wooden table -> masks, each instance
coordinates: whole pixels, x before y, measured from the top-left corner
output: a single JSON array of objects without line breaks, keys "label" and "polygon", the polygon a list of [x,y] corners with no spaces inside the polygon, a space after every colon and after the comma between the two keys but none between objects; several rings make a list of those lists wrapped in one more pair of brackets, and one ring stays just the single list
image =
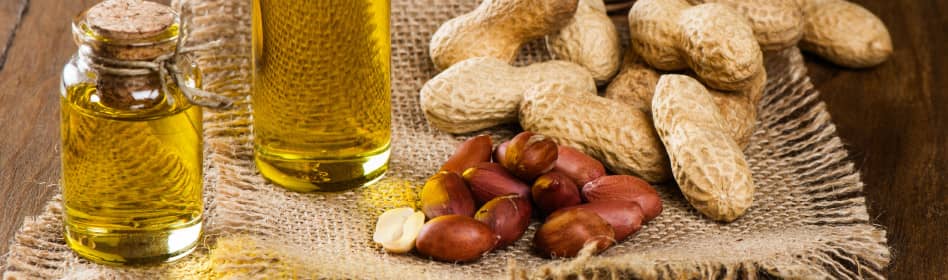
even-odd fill
[{"label": "wooden table", "polygon": [[[948,56],[948,1],[938,0],[891,1],[883,0],[858,0],[866,7],[880,16],[889,28],[896,50],[893,58],[879,67],[863,70],[843,69],[807,55],[811,76],[833,116],[839,132],[852,154],[852,160],[862,172],[869,209],[874,222],[886,227],[894,259],[888,273],[894,279],[938,279],[948,276],[948,169]],[[55,190],[60,175],[58,126],[59,114],[59,74],[64,63],[76,49],[71,37],[69,25],[73,15],[97,1],[81,0],[3,0],[0,4],[0,208],[3,212],[0,227],[0,256],[6,252],[11,238],[25,217],[38,214]]]}]

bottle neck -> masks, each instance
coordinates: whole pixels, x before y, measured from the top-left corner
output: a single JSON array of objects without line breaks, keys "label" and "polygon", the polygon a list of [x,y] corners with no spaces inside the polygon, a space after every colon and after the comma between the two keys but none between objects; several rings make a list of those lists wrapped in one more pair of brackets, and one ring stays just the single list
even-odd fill
[{"label": "bottle neck", "polygon": [[85,13],[79,15],[73,23],[72,28],[74,39],[79,48],[76,57],[76,65],[81,72],[89,74],[93,79],[101,101],[111,107],[149,107],[156,101],[151,95],[161,95],[166,87],[157,68],[165,62],[159,60],[174,55],[178,45],[179,29],[177,19],[167,28],[147,37],[126,36],[121,38],[96,32],[87,22]]},{"label": "bottle neck", "polygon": [[169,7],[157,3],[138,0],[105,0],[77,16],[72,25],[74,39],[79,48],[77,55],[64,69],[63,78],[64,92],[71,92],[69,88],[83,88],[91,101],[106,108],[125,111],[147,110],[155,105],[165,104],[177,108],[184,108],[193,104],[222,108],[230,105],[232,101],[226,98],[200,89],[200,71],[187,55],[191,52],[210,49],[216,46],[211,44],[182,48],[185,37],[178,15]]}]

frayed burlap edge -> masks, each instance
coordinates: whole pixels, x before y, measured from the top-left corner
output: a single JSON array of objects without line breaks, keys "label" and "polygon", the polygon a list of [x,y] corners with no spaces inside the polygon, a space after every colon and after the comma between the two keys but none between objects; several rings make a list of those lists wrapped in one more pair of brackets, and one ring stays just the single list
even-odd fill
[{"label": "frayed burlap edge", "polygon": [[[417,187],[464,136],[454,137],[428,127],[417,108],[417,91],[435,72],[427,56],[427,39],[441,22],[473,8],[477,1],[402,0],[393,2],[393,95],[395,155],[388,180],[355,192],[332,195],[292,193],[265,183],[252,167],[249,109],[249,1],[185,0],[184,15],[193,28],[192,37],[196,43],[220,39],[227,43],[223,49],[198,54],[208,88],[237,99],[235,111],[205,111],[207,220],[204,245],[192,255],[176,263],[147,267],[119,268],[94,265],[73,255],[62,242],[59,197],[54,198],[42,215],[27,219],[14,239],[9,253],[3,259],[4,279],[125,279],[164,278],[169,279],[390,278],[607,278],[742,278],[775,277],[808,279],[831,278],[882,278],[890,257],[883,230],[869,223],[859,178],[818,95],[807,78],[798,49],[768,55],[769,86],[761,107],[760,127],[746,151],[761,192],[752,211],[732,225],[718,224],[704,220],[686,205],[674,188],[660,187],[667,211],[633,238],[599,256],[583,256],[570,260],[543,260],[529,253],[529,237],[510,248],[491,253],[478,263],[461,265],[437,263],[414,256],[389,256],[370,243],[367,233],[380,210],[410,204],[417,195]],[[518,64],[547,59],[544,49],[537,44],[530,44]],[[490,131],[502,138],[510,136],[511,128]]]}]

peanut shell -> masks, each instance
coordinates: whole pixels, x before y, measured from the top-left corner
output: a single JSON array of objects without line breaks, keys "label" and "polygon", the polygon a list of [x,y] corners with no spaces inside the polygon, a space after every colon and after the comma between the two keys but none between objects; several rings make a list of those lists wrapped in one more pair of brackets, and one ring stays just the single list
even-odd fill
[{"label": "peanut shell", "polygon": [[683,75],[662,75],[657,86],[652,108],[656,129],[668,152],[675,178],[684,196],[697,210],[713,220],[729,222],[743,215],[752,204],[755,188],[747,162],[740,148],[724,127],[722,118],[718,109],[714,104],[712,96],[700,82]]},{"label": "peanut shell", "polygon": [[551,61],[533,64],[525,67],[515,67],[494,58],[479,57],[463,61],[436,76],[424,85],[420,93],[420,104],[425,117],[432,126],[450,133],[467,133],[506,123],[516,122],[518,106],[523,98],[523,93],[533,86],[545,84],[559,84],[571,88],[570,92],[579,94],[596,95],[597,89],[592,77],[586,69],[573,63],[562,61]]},{"label": "peanut shell", "polygon": [[882,21],[868,10],[856,4],[841,0],[797,0],[803,12],[805,21],[803,38],[800,45],[801,49],[814,53],[838,65],[855,68],[870,67],[884,62],[891,54],[893,50],[891,39],[888,31]]},{"label": "peanut shell", "polygon": [[475,10],[445,22],[434,34],[429,47],[429,51],[433,62],[438,69],[445,69],[461,61],[476,57],[490,57],[498,59],[508,64],[513,62],[522,45],[527,42],[540,38],[562,28],[576,12],[578,0],[495,0],[491,1],[483,1]]},{"label": "peanut shell", "polygon": [[683,0],[638,0],[629,12],[629,23],[633,48],[650,65],[663,71],[675,71],[690,68],[709,86],[721,90],[734,90],[745,88],[759,69],[763,59],[761,50],[748,21],[734,10],[722,4],[704,4],[692,7]]},{"label": "peanut shell", "polygon": [[666,153],[655,131],[649,116],[644,112],[599,96],[579,94],[569,88],[557,85],[544,85],[529,90],[520,107],[520,123],[525,130],[548,136],[555,140],[558,144],[572,147],[601,161],[604,165],[615,173],[636,175],[650,182],[662,182],[671,179],[670,167]]},{"label": "peanut shell", "polygon": [[577,11],[573,17],[564,27],[546,38],[548,48],[555,59],[560,59],[574,62],[584,67],[590,71],[597,83],[605,84],[615,75],[620,65],[621,47],[617,30],[615,25],[608,15],[603,0],[579,0]]},{"label": "peanut shell", "polygon": [[803,35],[803,15],[797,5],[791,1],[781,0],[688,0],[692,4],[697,5],[703,3],[718,3],[726,5],[739,12],[747,18],[758,42],[763,50],[771,51],[784,49],[796,45]]}]

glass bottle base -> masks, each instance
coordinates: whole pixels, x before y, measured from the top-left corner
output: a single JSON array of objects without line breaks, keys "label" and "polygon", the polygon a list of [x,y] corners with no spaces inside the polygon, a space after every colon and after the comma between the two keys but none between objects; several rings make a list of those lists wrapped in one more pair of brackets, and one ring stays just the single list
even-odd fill
[{"label": "glass bottle base", "polygon": [[141,231],[115,230],[106,228],[77,226],[66,222],[64,233],[67,245],[80,256],[96,263],[110,265],[141,265],[175,261],[186,256],[194,250],[202,233],[202,219],[198,218],[182,227],[177,227],[173,229],[156,231]]},{"label": "glass bottle base", "polygon": [[327,192],[342,191],[370,184],[382,178],[387,170],[390,156],[390,149],[387,147],[379,152],[372,155],[352,158],[322,158],[316,159],[310,158],[290,157],[271,154],[255,149],[255,162],[258,169],[265,178],[276,184],[291,190],[301,192],[325,191]]}]

